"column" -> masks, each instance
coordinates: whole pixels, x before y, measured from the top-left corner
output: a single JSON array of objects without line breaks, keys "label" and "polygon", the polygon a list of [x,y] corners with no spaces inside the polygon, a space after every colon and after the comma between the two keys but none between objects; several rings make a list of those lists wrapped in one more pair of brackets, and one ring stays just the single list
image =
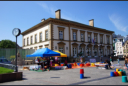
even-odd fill
[{"label": "column", "polygon": [[98,32],[98,43],[100,43],[100,36]]},{"label": "column", "polygon": [[91,53],[92,51],[92,54],[90,55],[94,56],[93,52],[93,44],[91,49],[92,49]]},{"label": "column", "polygon": [[91,43],[93,38],[94,40],[94,32],[92,32],[91,35]]},{"label": "column", "polygon": [[84,47],[84,52],[85,54],[84,54],[86,58],[86,47],[87,45]]},{"label": "column", "polygon": [[112,44],[111,41],[111,36],[110,34],[109,40],[110,42],[108,43]]},{"label": "column", "polygon": [[89,41],[88,40],[87,30],[86,32],[85,30],[85,42]]},{"label": "column", "polygon": [[106,41],[106,33],[104,36],[105,38],[105,42],[104,40],[105,44],[107,44]]},{"label": "column", "polygon": [[100,50],[99,45],[97,49],[98,49],[98,58],[100,55],[99,52],[100,54],[99,48]]},{"label": "column", "polygon": [[77,41],[81,41],[80,29],[79,31],[78,29],[77,34]]}]

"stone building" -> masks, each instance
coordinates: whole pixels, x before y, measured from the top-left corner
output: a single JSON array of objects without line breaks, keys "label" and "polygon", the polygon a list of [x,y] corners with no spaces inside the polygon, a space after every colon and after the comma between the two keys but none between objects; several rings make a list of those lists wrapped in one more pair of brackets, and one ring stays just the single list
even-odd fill
[{"label": "stone building", "polygon": [[22,31],[23,49],[35,49],[46,48],[46,47],[52,50],[58,50],[63,53],[67,54],[68,58],[68,59],[72,60],[77,57],[78,53],[82,52],[83,59],[84,58],[97,58],[100,56],[102,57],[111,55],[113,50],[113,46],[112,45],[113,43],[112,34],[115,32],[104,29],[96,27],[94,27],[94,19],[90,20],[89,21],[89,25],[84,24],[77,22],[64,19],[61,18],[61,10],[57,10],[56,12],[55,10],[55,18],[42,19],[41,23],[38,24],[30,28],[23,32]]}]

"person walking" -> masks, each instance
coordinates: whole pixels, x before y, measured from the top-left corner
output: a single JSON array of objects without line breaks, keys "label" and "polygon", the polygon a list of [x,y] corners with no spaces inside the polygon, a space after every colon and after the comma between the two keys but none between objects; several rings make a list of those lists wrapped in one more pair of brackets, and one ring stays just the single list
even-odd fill
[{"label": "person walking", "polygon": [[[109,69],[113,69],[111,67],[111,65],[110,61],[106,60],[105,59],[105,63],[108,64]],[[106,69],[107,69],[107,68],[106,67]]]},{"label": "person walking", "polygon": [[118,60],[118,66],[120,61],[118,57],[117,62]]},{"label": "person walking", "polygon": [[113,64],[111,55],[110,57],[110,61],[111,65]]},{"label": "person walking", "polygon": [[128,57],[126,57],[125,60],[125,65],[127,68],[128,71]]},{"label": "person walking", "polygon": [[47,67],[49,70],[47,71],[50,71],[50,59],[48,57],[47,62]]}]

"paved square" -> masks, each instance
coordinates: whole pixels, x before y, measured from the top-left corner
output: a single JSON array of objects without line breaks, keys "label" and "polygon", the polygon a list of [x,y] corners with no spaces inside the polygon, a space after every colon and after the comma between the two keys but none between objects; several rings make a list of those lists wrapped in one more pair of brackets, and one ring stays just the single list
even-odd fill
[{"label": "paved square", "polygon": [[[84,68],[84,74],[85,78],[84,79],[80,79],[80,68],[76,69],[60,70],[54,70],[42,72],[31,71],[25,70],[23,72],[23,76],[24,80],[17,81],[13,81],[9,82],[0,83],[2,85],[128,85],[128,83],[124,83],[122,82],[122,78],[121,76],[115,77],[110,77],[110,72],[113,71],[114,71],[114,69],[110,70],[100,69],[98,69],[94,67],[87,67],[89,68]],[[127,74],[128,76],[128,70],[125,70]]]}]

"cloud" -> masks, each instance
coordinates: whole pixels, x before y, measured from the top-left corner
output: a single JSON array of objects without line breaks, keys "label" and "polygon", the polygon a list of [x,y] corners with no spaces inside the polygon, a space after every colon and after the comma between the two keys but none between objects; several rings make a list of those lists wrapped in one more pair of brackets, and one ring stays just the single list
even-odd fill
[{"label": "cloud", "polygon": [[111,14],[113,15],[109,15],[109,18],[110,20],[118,30],[125,32],[126,32],[126,31],[128,27],[127,25],[124,25],[124,21],[123,18],[116,14]]}]

